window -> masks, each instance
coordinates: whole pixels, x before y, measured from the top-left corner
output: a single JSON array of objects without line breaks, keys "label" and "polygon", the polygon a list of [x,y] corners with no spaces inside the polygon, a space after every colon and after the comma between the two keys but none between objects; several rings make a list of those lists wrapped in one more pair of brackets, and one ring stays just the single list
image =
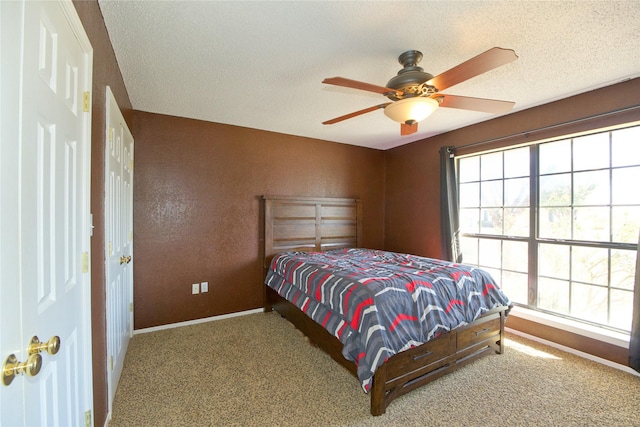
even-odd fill
[{"label": "window", "polygon": [[490,272],[508,296],[518,305],[625,332],[630,332],[631,324],[635,267],[640,218],[640,125],[571,138],[567,138],[494,152],[460,157],[458,163],[461,246],[465,263],[474,264]]}]

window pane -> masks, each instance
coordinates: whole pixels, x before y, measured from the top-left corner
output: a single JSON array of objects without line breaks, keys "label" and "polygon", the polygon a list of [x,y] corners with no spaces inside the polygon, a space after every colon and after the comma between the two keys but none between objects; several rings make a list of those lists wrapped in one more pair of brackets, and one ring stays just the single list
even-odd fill
[{"label": "window pane", "polygon": [[469,264],[478,265],[478,239],[476,238],[462,237],[460,240],[461,249],[463,257],[463,262]]},{"label": "window pane", "polygon": [[522,148],[509,150],[504,152],[504,176],[505,178],[529,176],[530,162],[530,147],[524,147]]},{"label": "window pane", "polygon": [[574,208],[574,230],[573,237],[576,240],[591,241],[609,241],[610,236],[609,223],[609,208],[605,207],[586,207],[584,208]]},{"label": "window pane", "polygon": [[636,188],[640,181],[640,167],[631,167],[629,168],[615,169],[611,172],[613,177],[612,190],[613,204],[640,204],[640,189]]},{"label": "window pane", "polygon": [[606,286],[608,283],[608,261],[609,251],[604,248],[599,248],[572,246],[571,262],[572,280],[593,284],[597,284]]},{"label": "window pane", "polygon": [[577,283],[572,283],[571,296],[572,297],[570,314],[575,317],[603,324],[607,324],[608,316],[608,295],[607,288],[581,284]]},{"label": "window pane", "polygon": [[520,178],[518,179],[509,179],[504,181],[504,206],[529,206],[529,178]]},{"label": "window pane", "polygon": [[549,143],[541,144],[539,148],[539,156],[540,174],[545,174],[571,171],[571,140],[563,140]]},{"label": "window pane", "polygon": [[465,209],[460,209],[459,214],[460,226],[461,232],[466,233],[479,233],[479,209],[471,208],[467,208]]},{"label": "window pane", "polygon": [[570,277],[570,247],[565,245],[539,244],[538,263],[539,275],[555,278],[568,280]]},{"label": "window pane", "polygon": [[502,160],[502,152],[498,152],[496,153],[487,154],[481,156],[481,180],[499,179],[503,177]]},{"label": "window pane", "polygon": [[501,268],[501,241],[492,239],[479,239],[479,266],[486,267]]},{"label": "window pane", "polygon": [[503,262],[502,267],[504,269],[526,273],[528,270],[528,242],[507,241],[503,241]]},{"label": "window pane", "polygon": [[640,165],[640,126],[618,130],[612,132],[612,166],[616,167],[621,166]]},{"label": "window pane", "polygon": [[614,242],[633,243],[638,243],[638,232],[640,229],[640,207],[612,207],[612,238]]},{"label": "window pane", "polygon": [[526,274],[506,271],[504,271],[501,286],[502,289],[512,302],[528,305],[528,279]]},{"label": "window pane", "polygon": [[495,181],[481,182],[481,207],[497,207],[503,205],[503,181],[501,180]]},{"label": "window pane", "polygon": [[480,232],[485,234],[498,235],[503,235],[503,216],[502,218],[503,210],[499,208],[497,209],[481,209],[481,215]]},{"label": "window pane", "polygon": [[574,139],[573,150],[573,170],[577,171],[582,170],[604,168],[609,168],[609,132],[604,132]]},{"label": "window pane", "polygon": [[470,207],[478,207],[480,199],[479,192],[479,183],[469,183],[467,184],[459,184],[459,204],[461,208]]},{"label": "window pane", "polygon": [[538,282],[538,307],[559,313],[568,314],[569,310],[569,282],[565,281],[545,278],[540,278]]},{"label": "window pane", "polygon": [[611,290],[611,301],[610,326],[622,329],[626,331],[631,331],[633,305],[633,292],[616,290]]},{"label": "window pane", "polygon": [[571,203],[571,174],[562,174],[558,175],[543,176],[539,178],[540,206],[569,206]]},{"label": "window pane", "polygon": [[475,156],[473,157],[461,158],[459,161],[458,176],[459,182],[479,181],[480,175],[479,171],[480,169],[479,157]]},{"label": "window pane", "polygon": [[633,290],[634,288],[634,283],[636,259],[636,251],[628,250],[611,250],[611,287]]},{"label": "window pane", "polygon": [[504,211],[504,235],[510,236],[525,237],[529,236],[529,208],[506,208]]},{"label": "window pane", "polygon": [[539,232],[541,238],[571,239],[571,208],[540,208],[539,227]]},{"label": "window pane", "polygon": [[608,205],[610,201],[610,195],[609,170],[601,171],[574,173],[574,205]]}]

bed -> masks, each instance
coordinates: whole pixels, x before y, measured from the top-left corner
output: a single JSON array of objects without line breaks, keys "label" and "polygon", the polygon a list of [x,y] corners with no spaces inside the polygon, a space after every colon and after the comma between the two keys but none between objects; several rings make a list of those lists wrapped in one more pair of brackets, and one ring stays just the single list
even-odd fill
[{"label": "bed", "polygon": [[[503,338],[505,321],[511,304],[486,272],[472,267],[411,255],[361,248],[362,206],[358,198],[322,198],[263,196],[264,246],[265,312],[276,310],[358,379],[364,391],[370,394],[372,416],[382,415],[394,399],[484,356],[504,352]],[[446,303],[433,299],[440,293],[446,297]],[[400,308],[390,308],[390,301],[396,301]],[[453,294],[464,290],[464,296]]]}]

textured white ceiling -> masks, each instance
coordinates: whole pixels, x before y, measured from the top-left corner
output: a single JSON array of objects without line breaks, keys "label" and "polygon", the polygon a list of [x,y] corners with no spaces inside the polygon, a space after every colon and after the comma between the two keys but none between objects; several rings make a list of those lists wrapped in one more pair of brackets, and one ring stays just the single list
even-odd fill
[{"label": "textured white ceiling", "polygon": [[443,108],[419,124],[419,133],[401,138],[398,124],[392,121],[380,110],[332,125],[321,125],[323,121],[387,101],[382,95],[321,84],[323,78],[339,76],[383,86],[403,67],[396,60],[404,50],[420,50],[425,56],[419,65],[434,76],[495,46],[516,50],[519,60],[447,89],[444,93],[514,101],[516,111],[640,76],[640,0],[629,1],[356,1],[124,1],[98,0],[134,109],[382,149],[386,149],[496,117],[490,114]]}]

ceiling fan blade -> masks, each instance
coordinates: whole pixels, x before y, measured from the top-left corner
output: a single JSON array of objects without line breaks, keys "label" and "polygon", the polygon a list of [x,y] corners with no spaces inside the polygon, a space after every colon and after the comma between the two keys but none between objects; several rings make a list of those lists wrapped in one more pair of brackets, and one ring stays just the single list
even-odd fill
[{"label": "ceiling fan blade", "polygon": [[322,124],[329,125],[327,124],[332,124],[348,119],[364,114],[380,109],[384,108],[392,102],[388,102],[354,112],[323,122]]},{"label": "ceiling fan blade", "polygon": [[385,87],[340,77],[325,78],[322,83],[357,89],[362,90],[373,92],[385,95],[391,93],[395,93],[400,96],[404,92],[393,89]]},{"label": "ceiling fan blade", "polygon": [[490,99],[469,97],[437,93],[430,97],[435,99],[442,98],[439,105],[441,107],[463,109],[496,114],[510,111],[516,103],[514,102]]},{"label": "ceiling fan blade", "polygon": [[434,86],[440,91],[455,85],[476,76],[511,62],[518,58],[513,50],[494,47],[438,75],[426,83]]},{"label": "ceiling fan blade", "polygon": [[418,124],[416,121],[415,123],[409,124],[405,123],[401,123],[401,136],[406,136],[417,132],[418,128]]}]

